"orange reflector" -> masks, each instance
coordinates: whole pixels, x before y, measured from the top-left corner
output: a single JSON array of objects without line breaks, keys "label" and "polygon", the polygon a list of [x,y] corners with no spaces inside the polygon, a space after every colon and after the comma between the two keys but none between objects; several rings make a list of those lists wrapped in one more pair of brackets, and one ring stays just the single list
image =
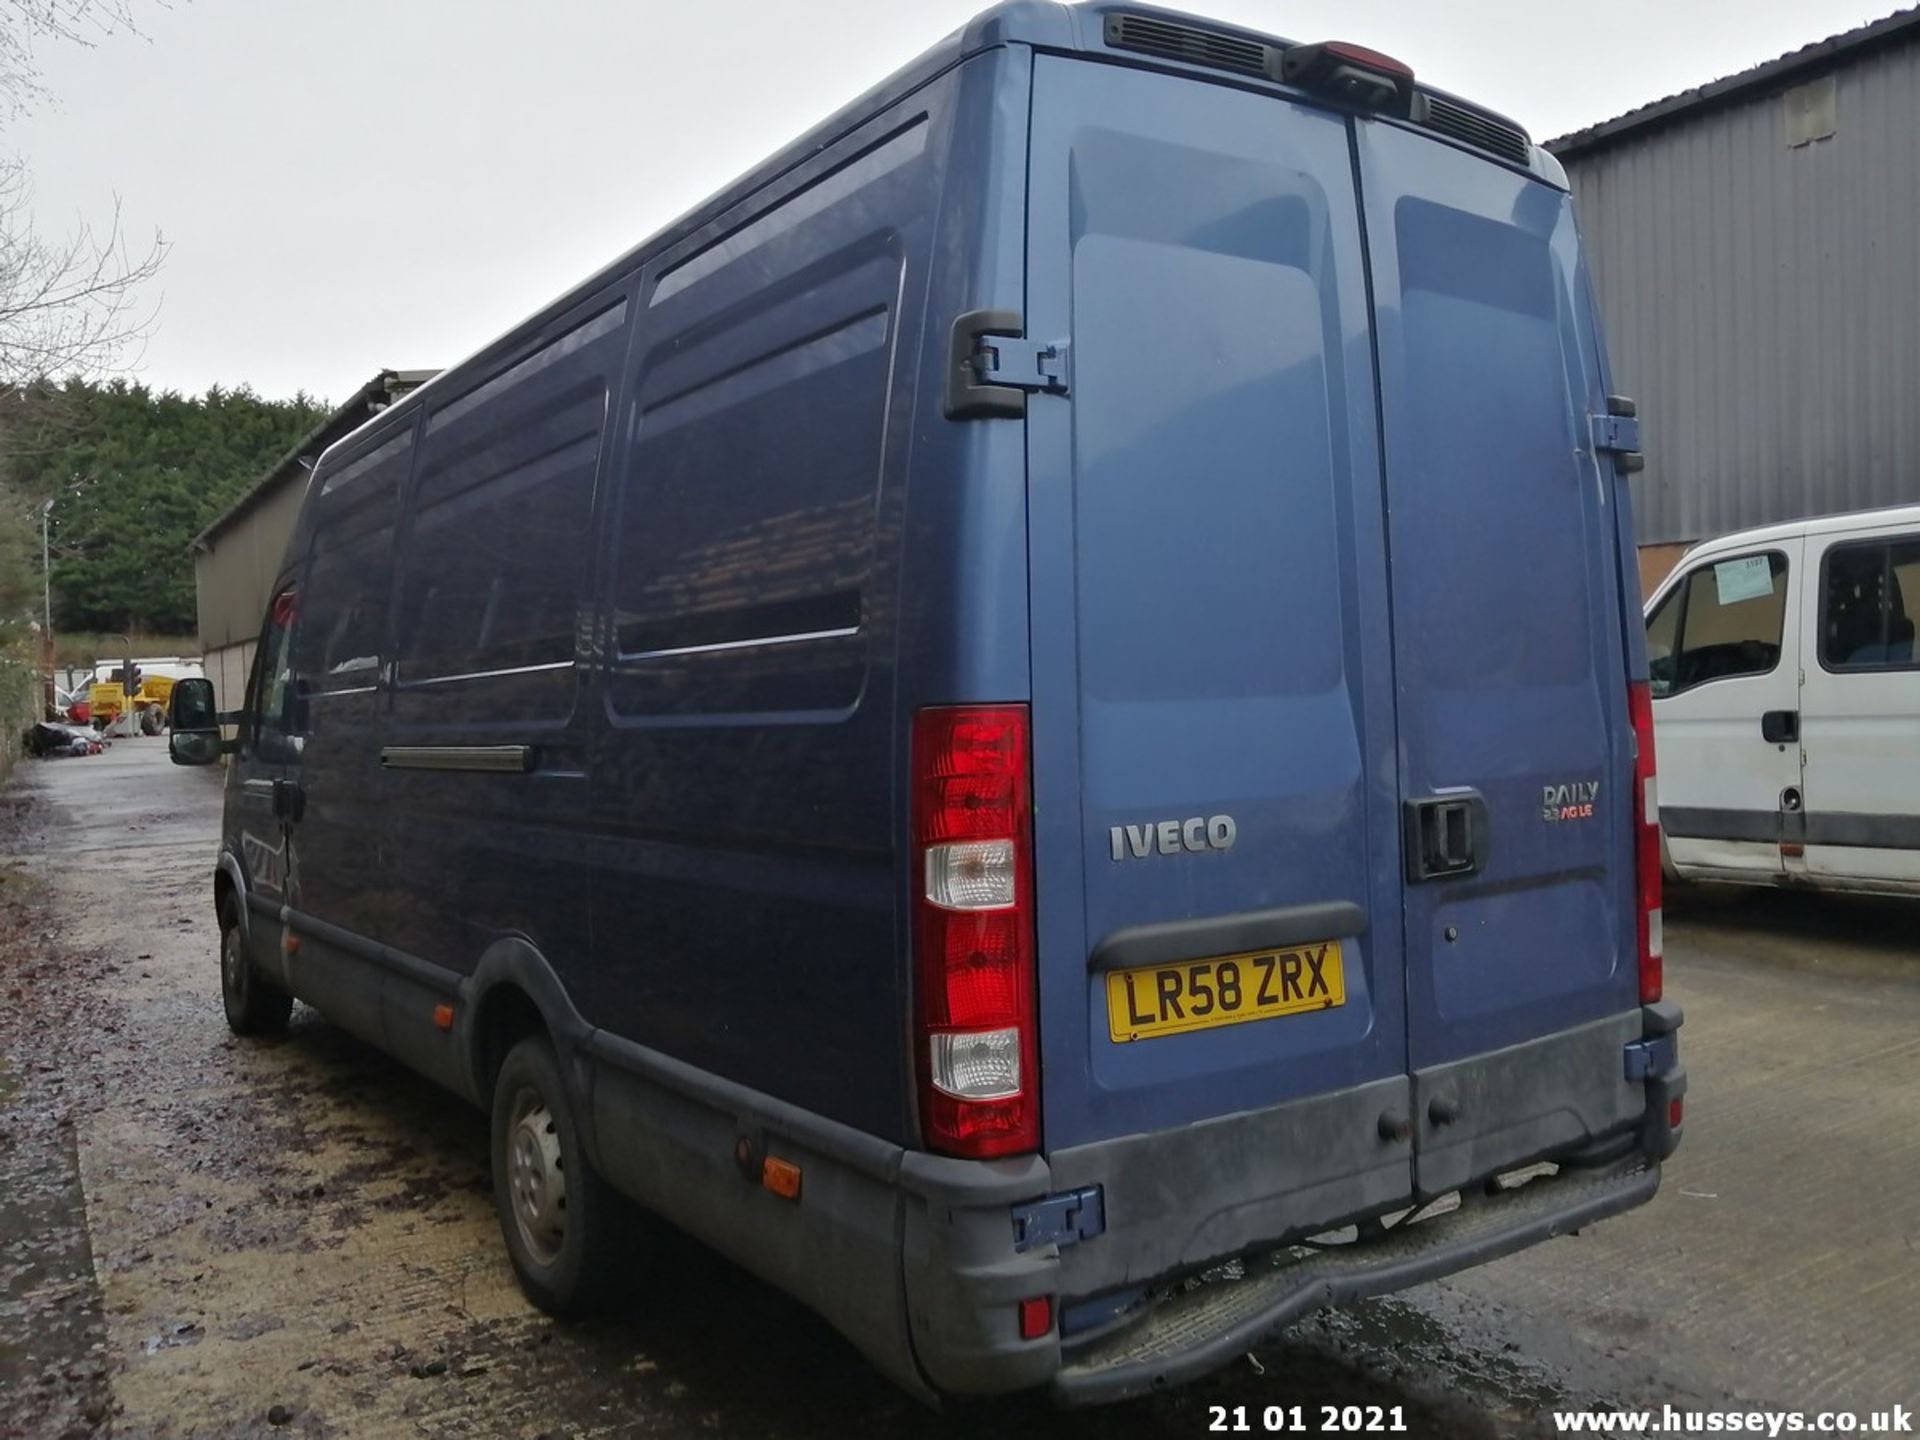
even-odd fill
[{"label": "orange reflector", "polygon": [[1782,857],[1797,858],[1804,857],[1805,851],[1804,842],[1786,842],[1782,841],[1779,847]]},{"label": "orange reflector", "polygon": [[443,1003],[436,1005],[434,1012],[434,1021],[437,1027],[443,1030],[451,1030],[454,1022],[454,1008],[449,1004]]},{"label": "orange reflector", "polygon": [[1669,1105],[1669,1123],[1670,1129],[1678,1129],[1682,1126],[1684,1102],[1682,1098],[1674,1098]]},{"label": "orange reflector", "polygon": [[283,937],[283,948],[286,954],[294,954],[299,950],[300,941],[298,936],[288,933]]},{"label": "orange reflector", "polygon": [[785,1199],[797,1201],[801,1190],[801,1168],[791,1162],[768,1156],[763,1163],[762,1180],[764,1188]]},{"label": "orange reflector", "polygon": [[1019,1304],[1019,1321],[1021,1338],[1030,1340],[1037,1339],[1050,1333],[1052,1326],[1052,1296],[1042,1296],[1023,1300]]}]

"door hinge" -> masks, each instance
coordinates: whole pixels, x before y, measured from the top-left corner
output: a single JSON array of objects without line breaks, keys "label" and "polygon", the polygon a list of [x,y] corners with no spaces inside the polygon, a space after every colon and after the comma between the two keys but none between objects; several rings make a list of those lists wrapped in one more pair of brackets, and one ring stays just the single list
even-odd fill
[{"label": "door hinge", "polygon": [[1024,416],[1027,393],[1067,394],[1070,386],[1069,343],[1066,339],[1044,342],[1025,338],[1021,312],[977,309],[957,316],[951,333],[945,409],[948,419],[959,419]]},{"label": "door hinge", "polygon": [[1023,337],[985,336],[977,340],[973,356],[973,367],[980,379],[988,384],[1010,386],[1028,391],[1064,394],[1069,390],[1068,370],[1069,341],[1061,340],[1044,343]]},{"label": "door hinge", "polygon": [[1650,1077],[1670,1071],[1678,1061],[1677,1037],[1671,1033],[1627,1044],[1623,1047],[1625,1078],[1628,1082],[1644,1081]]},{"label": "door hinge", "polygon": [[1012,1207],[1015,1251],[1021,1252],[1051,1243],[1063,1248],[1105,1233],[1103,1189],[1097,1185],[1051,1196]]},{"label": "door hinge", "polygon": [[1612,454],[1621,473],[1630,474],[1639,472],[1644,466],[1636,403],[1628,397],[1613,395],[1607,397],[1607,414],[1591,416],[1592,438],[1595,450]]}]

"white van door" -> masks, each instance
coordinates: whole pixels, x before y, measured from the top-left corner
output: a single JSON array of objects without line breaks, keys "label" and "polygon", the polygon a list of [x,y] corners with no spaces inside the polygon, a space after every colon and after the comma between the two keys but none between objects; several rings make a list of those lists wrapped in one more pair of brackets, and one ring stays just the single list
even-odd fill
[{"label": "white van door", "polygon": [[1801,799],[1798,680],[1800,629],[1794,597],[1804,541],[1795,536],[1731,555],[1687,562],[1657,601],[1648,618],[1648,648],[1659,771],[1660,814],[1670,860],[1678,872],[1706,878],[1765,880],[1782,874],[1783,817],[1798,811]]},{"label": "white van door", "polygon": [[1920,528],[1906,527],[1809,537],[1805,557],[1806,574],[1816,582],[1802,610],[1804,674],[1801,706],[1806,806],[1802,817],[1805,871],[1812,879],[1893,888],[1920,887],[1920,659],[1916,659],[1916,628],[1920,626]]}]

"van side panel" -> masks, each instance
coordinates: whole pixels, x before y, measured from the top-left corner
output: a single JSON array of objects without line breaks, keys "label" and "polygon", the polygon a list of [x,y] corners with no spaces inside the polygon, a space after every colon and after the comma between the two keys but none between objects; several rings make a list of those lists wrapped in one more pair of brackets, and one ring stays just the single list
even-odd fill
[{"label": "van side panel", "polygon": [[[289,557],[296,563],[292,650],[298,745],[285,756],[284,780],[298,786],[304,802],[299,818],[283,827],[288,859],[285,903],[301,917],[316,917],[353,935],[379,935],[388,907],[381,899],[391,877],[382,863],[379,746],[385,696],[381,684],[389,655],[389,606],[403,491],[413,461],[417,415],[402,428],[338,447],[315,469],[304,520]],[[386,1036],[380,1000],[386,977],[364,955],[308,933],[297,953],[273,958],[285,967],[294,994],[322,1009],[337,1023],[378,1044]],[[278,927],[259,927],[269,932],[273,949],[279,950]]]},{"label": "van side panel", "polygon": [[[379,829],[377,744],[384,704],[380,684],[389,655],[388,614],[402,492],[411,467],[416,423],[374,445],[332,457],[319,472],[312,508],[311,537],[299,575],[293,658],[297,693],[306,711],[299,765],[309,799],[300,829],[335,836],[367,835]],[[371,934],[370,893],[380,880],[376,845],[329,841],[303,849],[294,906]]]},{"label": "van side panel", "polygon": [[605,651],[601,731],[592,760],[594,980],[589,1018],[620,1036],[879,1135],[903,1136],[909,1111],[903,1085],[904,959],[895,945],[893,838],[893,701],[900,531],[928,263],[952,120],[954,85],[947,76],[858,128],[764,196],[729,213],[645,269],[638,336],[618,420],[623,436],[598,634]]},{"label": "van side panel", "polygon": [[[546,956],[570,989],[585,989],[588,946],[585,853],[586,726],[590,712],[579,697],[591,674],[577,659],[591,606],[591,539],[601,452],[627,336],[628,299],[616,289],[584,300],[462,387],[441,390],[427,407],[406,509],[378,795],[385,819],[379,911],[364,932],[450,976],[470,975],[484,950],[502,935],[521,935]],[[432,996],[412,996],[407,1014],[423,1028],[430,1022]]]}]

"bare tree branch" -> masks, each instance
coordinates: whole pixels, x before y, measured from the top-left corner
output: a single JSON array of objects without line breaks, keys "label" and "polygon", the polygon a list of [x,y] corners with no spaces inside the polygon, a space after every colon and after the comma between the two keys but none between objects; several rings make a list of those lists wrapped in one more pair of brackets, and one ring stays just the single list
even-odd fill
[{"label": "bare tree branch", "polygon": [[58,41],[90,47],[114,32],[137,32],[133,16],[133,0],[0,0],[0,111],[17,115],[47,97],[35,48],[39,42]]},{"label": "bare tree branch", "polygon": [[[0,387],[17,386],[43,375],[91,378],[134,363],[158,313],[136,309],[137,291],[159,271],[168,246],[158,233],[138,251],[127,242],[118,197],[103,227],[82,221],[59,239],[44,235],[32,220],[32,186],[23,160],[0,155]],[[132,0],[0,0],[0,117],[18,114],[46,97],[34,48],[43,41],[91,45],[116,32],[135,32]]]},{"label": "bare tree branch", "polygon": [[20,161],[0,159],[0,387],[24,384],[38,376],[95,377],[129,363],[129,352],[136,352],[157,318],[157,310],[140,310],[136,292],[158,273],[168,249],[159,233],[137,253],[127,242],[117,198],[104,230],[82,221],[62,239],[47,239],[34,228],[30,215],[31,188]]}]

